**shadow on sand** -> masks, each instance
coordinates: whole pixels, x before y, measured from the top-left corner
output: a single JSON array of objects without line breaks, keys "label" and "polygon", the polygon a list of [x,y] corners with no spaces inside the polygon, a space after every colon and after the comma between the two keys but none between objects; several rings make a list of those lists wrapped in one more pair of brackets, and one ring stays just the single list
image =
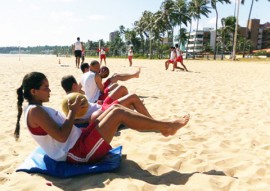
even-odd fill
[{"label": "shadow on sand", "polygon": [[[104,188],[106,183],[108,183],[115,179],[135,179],[154,185],[185,185],[189,178],[198,173],[207,175],[216,176],[227,176],[223,171],[219,171],[213,170],[205,172],[201,172],[181,173],[173,170],[168,172],[161,175],[154,175],[147,171],[143,169],[135,162],[127,159],[123,159],[122,162],[121,167],[117,170],[113,172],[107,173],[95,174],[85,175],[72,178],[62,179],[55,178],[44,175],[43,176],[55,186],[66,191],[76,190],[79,191],[88,189],[99,188]],[[235,176],[231,178],[236,178]],[[121,188],[121,185],[118,186]]]}]

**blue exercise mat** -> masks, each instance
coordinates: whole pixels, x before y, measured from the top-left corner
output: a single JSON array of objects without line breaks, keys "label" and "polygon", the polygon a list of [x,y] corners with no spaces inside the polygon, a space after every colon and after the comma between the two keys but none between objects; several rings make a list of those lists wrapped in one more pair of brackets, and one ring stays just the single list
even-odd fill
[{"label": "blue exercise mat", "polygon": [[121,162],[122,150],[122,145],[109,151],[109,153],[105,156],[103,160],[97,163],[93,164],[73,164],[66,162],[60,161],[56,161],[52,159],[47,156],[42,148],[38,148],[32,153],[30,155],[19,167],[16,171],[17,172],[23,171],[29,173],[39,173],[48,175],[61,178],[66,178],[75,176],[79,175],[106,172],[112,171],[120,167]]}]

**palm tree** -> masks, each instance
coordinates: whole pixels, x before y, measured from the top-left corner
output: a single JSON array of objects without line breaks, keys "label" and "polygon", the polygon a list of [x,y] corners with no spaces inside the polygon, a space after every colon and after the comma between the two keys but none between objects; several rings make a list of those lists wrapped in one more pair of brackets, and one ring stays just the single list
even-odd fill
[{"label": "palm tree", "polygon": [[215,31],[214,44],[214,60],[216,60],[216,52],[217,54],[216,47],[217,34],[218,22],[218,16],[217,5],[215,5],[219,2],[223,4],[225,2],[226,4],[230,4],[231,3],[230,0],[211,0],[211,7],[215,10],[216,16],[216,24],[215,28],[216,27],[215,29],[216,33]]},{"label": "palm tree", "polygon": [[187,25],[187,23],[190,22],[190,17],[188,15],[188,11],[187,4],[186,0],[176,0],[174,6],[175,6],[175,10],[178,16],[179,24],[178,22],[179,26],[179,31],[178,42],[179,46],[183,45],[182,40],[181,42],[181,38],[182,32],[181,34],[182,28],[182,22],[186,27]]},{"label": "palm tree", "polygon": [[[247,24],[245,37],[247,38],[244,40],[243,53],[243,59],[245,56],[245,50],[246,44],[246,40],[249,40],[250,38],[250,31],[248,27],[249,27],[250,19],[253,6],[254,0],[252,0],[251,3],[251,4],[249,12]],[[245,0],[241,0],[241,4],[245,5],[243,4],[245,4]],[[258,0],[255,1],[258,2]],[[269,1],[270,3],[270,0],[268,0]]]},{"label": "palm tree", "polygon": [[198,26],[199,24],[199,20],[201,17],[201,15],[203,15],[207,17],[208,17],[208,13],[210,13],[210,9],[209,11],[207,4],[207,0],[192,0],[190,6],[191,4],[191,8],[190,9],[193,13],[193,17],[196,21],[197,19],[197,24],[195,34],[194,44],[193,49],[193,59],[195,59],[195,48],[197,37]]},{"label": "palm tree", "polygon": [[236,18],[232,16],[229,17],[225,18],[223,18],[221,19],[222,27],[220,30],[220,32],[222,39],[222,54],[221,59],[223,60],[224,51],[225,47],[227,48],[225,49],[229,49],[228,45],[227,47],[225,43],[225,41],[227,42],[231,42],[231,37],[234,31],[235,27]]},{"label": "palm tree", "polygon": [[147,40],[148,38],[149,44],[149,51],[150,57],[151,59],[152,46],[151,42],[152,34],[152,30],[154,23],[154,17],[152,12],[148,11],[144,11],[143,14],[138,22],[135,23],[135,31],[138,31],[146,37]]},{"label": "palm tree", "polygon": [[[179,23],[178,19],[179,19],[177,12],[175,10],[175,4],[173,0],[164,0],[166,1],[162,2],[160,9],[161,9],[163,19],[167,22],[168,29],[169,29],[167,33],[168,34],[168,39],[172,39],[171,45],[173,45],[174,27]],[[171,36],[169,36],[170,35],[171,33]]]}]

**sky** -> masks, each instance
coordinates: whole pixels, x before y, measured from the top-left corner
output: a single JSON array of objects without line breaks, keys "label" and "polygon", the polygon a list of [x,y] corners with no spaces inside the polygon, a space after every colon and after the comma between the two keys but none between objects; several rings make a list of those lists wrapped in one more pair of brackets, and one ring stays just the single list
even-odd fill
[{"label": "sky", "polygon": [[[73,44],[79,36],[82,42],[89,40],[96,41],[103,39],[105,42],[109,40],[109,33],[119,29],[119,26],[122,25],[126,28],[132,29],[135,21],[139,20],[145,10],[155,13],[159,10],[163,0],[94,0],[6,0],[1,0],[0,13],[1,18],[0,41],[0,47],[11,46],[19,46],[23,47],[32,46],[42,46],[47,45],[51,46],[58,45],[64,46]],[[259,0],[258,2],[254,1],[254,4],[251,18],[256,18],[261,20],[261,24],[266,22],[270,22],[270,14],[268,14],[270,7],[270,2],[267,0]],[[222,4],[218,3],[217,6],[219,14],[219,19],[224,17],[233,16],[235,12],[235,0],[231,0],[231,5]],[[251,0],[246,0],[245,5],[240,5],[239,22],[240,26],[246,26]],[[211,9],[212,12],[207,19],[203,15],[199,23],[199,29],[206,27],[211,27],[215,28],[215,12]],[[193,22],[195,30],[196,22]],[[218,26],[221,26],[220,21]]]}]

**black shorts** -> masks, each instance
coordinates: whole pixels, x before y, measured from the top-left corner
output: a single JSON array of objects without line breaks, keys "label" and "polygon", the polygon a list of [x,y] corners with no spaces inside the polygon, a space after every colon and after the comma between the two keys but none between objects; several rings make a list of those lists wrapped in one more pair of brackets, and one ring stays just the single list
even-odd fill
[{"label": "black shorts", "polygon": [[75,50],[74,54],[75,52],[75,57],[81,57],[82,53],[82,51],[80,50]]}]

